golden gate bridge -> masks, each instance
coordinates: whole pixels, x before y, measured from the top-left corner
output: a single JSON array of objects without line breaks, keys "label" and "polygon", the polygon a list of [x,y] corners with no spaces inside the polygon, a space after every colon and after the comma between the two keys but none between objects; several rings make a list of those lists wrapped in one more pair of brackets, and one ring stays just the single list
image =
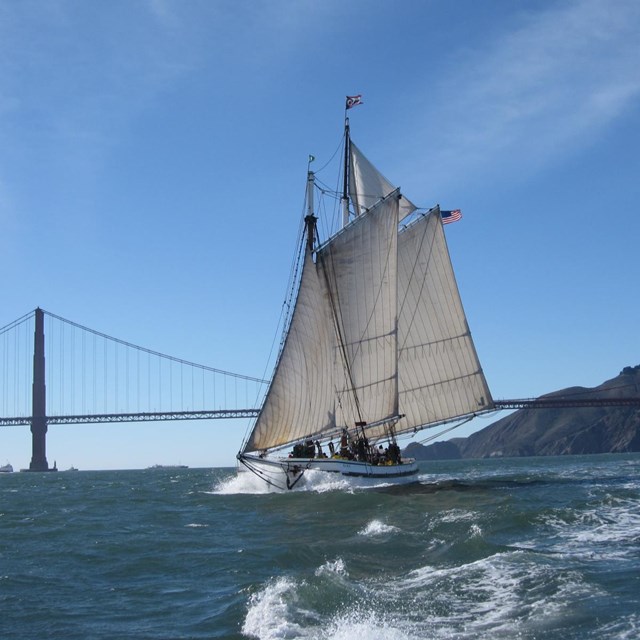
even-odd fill
[{"label": "golden gate bridge", "polygon": [[46,455],[46,435],[49,425],[66,424],[238,418],[256,417],[268,384],[267,380],[231,372],[184,360],[120,340],[38,308],[0,329],[0,426],[30,425],[32,435],[32,455],[29,471],[50,471]]},{"label": "golden gate bridge", "polygon": [[[256,418],[270,381],[187,361],[121,340],[38,308],[0,329],[0,426],[30,425],[32,437],[32,457],[28,471],[50,471],[46,455],[46,435],[49,425],[66,424],[238,418]],[[640,397],[625,396],[600,398],[585,395],[561,397],[555,396],[513,400],[494,400],[496,409],[546,409],[573,407],[616,406],[640,407]]]}]

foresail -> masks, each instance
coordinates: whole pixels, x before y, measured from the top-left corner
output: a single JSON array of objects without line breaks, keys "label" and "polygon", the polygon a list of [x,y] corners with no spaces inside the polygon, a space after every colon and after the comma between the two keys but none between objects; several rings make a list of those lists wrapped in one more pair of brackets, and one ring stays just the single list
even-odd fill
[{"label": "foresail", "polygon": [[[390,183],[361,152],[351,140],[350,145],[350,161],[349,165],[350,173],[349,185],[350,195],[356,215],[360,215],[372,207],[382,198],[386,197],[398,188]],[[399,220],[401,220],[416,210],[416,206],[402,195],[399,204]]]},{"label": "foresail", "polygon": [[415,427],[438,423],[493,407],[493,402],[473,344],[455,279],[446,243],[439,207],[401,231],[398,240],[399,267],[398,302],[399,307],[398,348],[399,401],[400,411],[405,416],[398,425],[398,432],[411,430]]},{"label": "foresail", "polygon": [[245,451],[256,451],[281,446],[324,430],[332,430],[335,425],[334,406],[333,358],[334,332],[328,312],[328,300],[324,278],[312,260],[311,253],[307,249],[299,291],[289,330],[272,382],[253,430],[245,446]]},{"label": "foresail", "polygon": [[336,420],[338,425],[352,428],[359,421],[373,422],[397,415],[397,249],[398,193],[394,192],[363,215],[356,219],[318,251],[317,262],[325,274],[337,336],[335,381],[336,385]]}]

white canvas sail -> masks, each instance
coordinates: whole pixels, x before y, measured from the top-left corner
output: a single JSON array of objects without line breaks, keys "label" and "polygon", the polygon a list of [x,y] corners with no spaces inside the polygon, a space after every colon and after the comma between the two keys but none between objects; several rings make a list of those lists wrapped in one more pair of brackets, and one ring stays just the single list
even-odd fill
[{"label": "white canvas sail", "polygon": [[326,274],[337,337],[336,410],[338,424],[351,428],[359,421],[373,422],[397,415],[397,244],[398,193],[394,192],[344,229],[318,252],[318,264]]},{"label": "white canvas sail", "polygon": [[[353,142],[350,142],[350,158],[349,169],[350,173],[349,186],[350,195],[356,215],[360,215],[369,209],[381,199],[387,196],[398,188],[388,181],[364,155]],[[399,220],[401,220],[416,210],[416,206],[405,197],[401,196],[399,204]]]},{"label": "white canvas sail", "polygon": [[488,409],[492,406],[492,399],[474,347],[462,305],[446,244],[439,207],[400,232],[398,240],[399,268],[398,303],[399,322],[398,336],[399,402],[400,410],[405,416],[398,425],[399,432]]},{"label": "white canvas sail", "polygon": [[332,428],[336,424],[333,410],[335,394],[333,377],[334,333],[331,321],[324,277],[317,269],[307,249],[298,295],[289,330],[272,382],[250,437],[245,446],[246,451],[255,451],[277,447]]}]

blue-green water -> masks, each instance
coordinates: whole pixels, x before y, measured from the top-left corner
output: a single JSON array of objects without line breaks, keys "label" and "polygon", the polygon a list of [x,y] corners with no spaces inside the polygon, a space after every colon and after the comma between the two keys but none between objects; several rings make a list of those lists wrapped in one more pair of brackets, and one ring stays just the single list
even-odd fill
[{"label": "blue-green water", "polygon": [[425,463],[418,484],[360,489],[334,479],[330,485],[312,477],[304,487],[290,493],[267,493],[252,476],[219,469],[169,469],[41,474],[14,473],[0,476],[0,638],[86,639],[253,638],[413,639],[448,638],[632,639],[640,637],[640,455],[623,455]]}]

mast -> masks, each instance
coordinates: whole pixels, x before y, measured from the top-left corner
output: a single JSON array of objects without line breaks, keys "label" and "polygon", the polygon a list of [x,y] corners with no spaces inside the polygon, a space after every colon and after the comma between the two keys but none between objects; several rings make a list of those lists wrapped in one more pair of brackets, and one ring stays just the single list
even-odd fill
[{"label": "mast", "polygon": [[345,139],[344,162],[343,193],[341,201],[343,210],[343,227],[347,225],[349,221],[349,212],[348,208],[349,202],[348,190],[349,186],[348,182],[349,170],[350,140],[350,134],[349,119],[345,115]]},{"label": "mast", "polygon": [[308,171],[307,188],[307,214],[304,220],[305,220],[307,236],[307,247],[309,252],[313,252],[315,237],[315,233],[317,218],[314,213],[314,197],[315,176],[312,171]]}]

